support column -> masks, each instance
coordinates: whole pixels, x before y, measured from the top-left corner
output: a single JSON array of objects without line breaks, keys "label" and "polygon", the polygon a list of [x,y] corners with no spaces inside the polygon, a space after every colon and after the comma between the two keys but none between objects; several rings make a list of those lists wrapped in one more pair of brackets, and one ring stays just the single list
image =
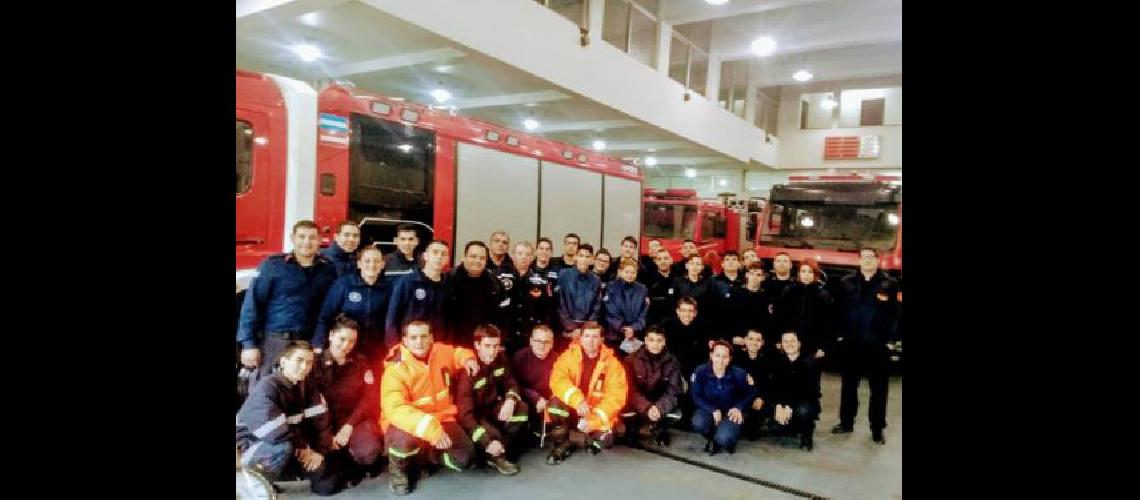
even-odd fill
[{"label": "support column", "polygon": [[587,25],[589,32],[590,44],[602,42],[604,29],[605,0],[589,0],[588,5],[588,21]]},{"label": "support column", "polygon": [[754,74],[754,70],[750,69],[747,73],[747,77],[745,101],[745,121],[751,125],[755,126],[757,94],[758,87],[756,78]]},{"label": "support column", "polygon": [[658,21],[656,69],[661,74],[667,77],[669,69],[669,60],[672,36],[672,24],[662,21]]}]

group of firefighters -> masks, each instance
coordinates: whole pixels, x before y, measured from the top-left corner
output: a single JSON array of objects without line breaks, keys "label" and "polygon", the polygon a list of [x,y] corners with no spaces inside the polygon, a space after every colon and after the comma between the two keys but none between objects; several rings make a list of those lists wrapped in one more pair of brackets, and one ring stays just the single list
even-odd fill
[{"label": "group of firefighters", "polygon": [[443,272],[451,253],[448,243],[433,240],[417,255],[420,242],[414,226],[397,227],[394,251],[385,257],[378,245],[360,245],[361,231],[351,220],[339,223],[331,246],[321,251],[317,225],[303,220],[292,227],[293,251],[269,257],[260,264],[241,305],[237,339],[245,374],[237,416],[238,465],[258,469],[271,480],[306,477],[314,494],[330,495],[379,472],[386,453],[392,492],[403,495],[411,491],[414,476],[424,477],[440,467],[462,470],[479,462],[513,476],[521,451],[551,441],[547,464],[561,464],[577,446],[596,454],[619,439],[636,446],[642,439],[670,445],[669,428],[683,421],[705,438],[707,453],[733,452],[741,435],[757,440],[763,432],[800,437],[800,448],[810,452],[820,408],[820,360],[836,356],[842,371],[841,408],[833,434],[853,431],[859,380],[867,376],[872,393],[868,413],[873,442],[883,444],[890,354],[897,348],[901,330],[901,293],[897,281],[879,270],[876,249],[860,250],[860,270],[829,288],[817,263],[807,259],[794,270],[788,254],[776,254],[770,274],[752,251],[725,253],[715,276],[690,239],[684,242],[679,263],[656,240],[639,260],[634,236],[624,238],[617,256],[566,234],[562,256],[554,256],[551,239],[512,243],[506,231],[494,231],[489,242],[469,241],[455,270]]}]

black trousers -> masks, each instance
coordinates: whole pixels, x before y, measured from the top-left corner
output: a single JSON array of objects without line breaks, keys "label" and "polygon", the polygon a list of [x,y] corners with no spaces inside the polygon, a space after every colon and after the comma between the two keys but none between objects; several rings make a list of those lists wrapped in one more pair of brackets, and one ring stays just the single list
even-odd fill
[{"label": "black trousers", "polygon": [[774,419],[769,419],[769,427],[773,432],[788,435],[810,435],[814,433],[815,424],[819,414],[819,406],[818,401],[798,401],[788,404],[792,409],[792,415],[787,424],[785,425],[779,423]]},{"label": "black trousers", "polygon": [[471,438],[478,449],[483,450],[493,441],[499,440],[506,450],[505,457],[512,461],[516,460],[526,441],[525,436],[528,429],[528,423],[530,418],[528,405],[521,401],[517,402],[513,413],[507,422],[503,422],[497,418],[505,401],[505,399],[486,409],[475,409],[477,425],[471,431]]},{"label": "black trousers", "polygon": [[872,430],[886,428],[886,406],[888,397],[890,352],[885,345],[868,345],[864,343],[848,344],[843,351],[844,358],[841,367],[842,380],[841,393],[841,401],[839,413],[840,425],[852,428],[859,404],[857,391],[861,378],[867,377],[870,388],[870,400],[868,406],[868,419]]}]

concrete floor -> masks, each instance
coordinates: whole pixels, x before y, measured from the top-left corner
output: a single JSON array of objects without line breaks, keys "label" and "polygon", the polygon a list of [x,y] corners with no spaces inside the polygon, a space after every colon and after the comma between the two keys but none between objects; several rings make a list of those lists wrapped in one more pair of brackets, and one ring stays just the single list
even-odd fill
[{"label": "concrete floor", "polygon": [[[853,434],[833,435],[828,431],[837,422],[840,382],[838,374],[823,374],[823,412],[816,428],[814,452],[799,451],[797,438],[764,438],[753,443],[742,439],[734,455],[722,453],[712,457],[702,452],[703,438],[692,433],[676,431],[668,452],[691,460],[756,478],[761,485],[652,453],[619,445],[594,457],[578,451],[560,466],[546,466],[544,451],[532,450],[520,459],[520,475],[505,478],[484,468],[457,473],[446,470],[419,483],[409,498],[521,499],[621,498],[684,499],[775,499],[804,498],[764,484],[779,485],[818,497],[841,499],[893,499],[902,497],[902,470],[901,377],[891,378],[885,446],[872,443],[865,414],[870,392],[865,381],[860,386],[860,409]],[[339,493],[337,498],[372,498],[393,496],[387,488],[387,473]],[[279,483],[283,490],[282,498],[320,498],[309,493],[307,482]]]}]

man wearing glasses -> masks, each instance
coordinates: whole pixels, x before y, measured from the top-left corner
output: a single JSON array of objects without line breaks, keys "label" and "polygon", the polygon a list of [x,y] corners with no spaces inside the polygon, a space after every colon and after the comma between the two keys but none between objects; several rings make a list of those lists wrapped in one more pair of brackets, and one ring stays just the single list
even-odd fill
[{"label": "man wearing glasses", "polygon": [[540,430],[543,419],[543,414],[547,408],[551,395],[549,380],[557,356],[552,353],[554,344],[554,336],[550,327],[544,324],[534,325],[530,335],[529,346],[516,352],[512,360],[512,372],[522,392],[524,401],[530,409],[529,421],[534,430]]}]

